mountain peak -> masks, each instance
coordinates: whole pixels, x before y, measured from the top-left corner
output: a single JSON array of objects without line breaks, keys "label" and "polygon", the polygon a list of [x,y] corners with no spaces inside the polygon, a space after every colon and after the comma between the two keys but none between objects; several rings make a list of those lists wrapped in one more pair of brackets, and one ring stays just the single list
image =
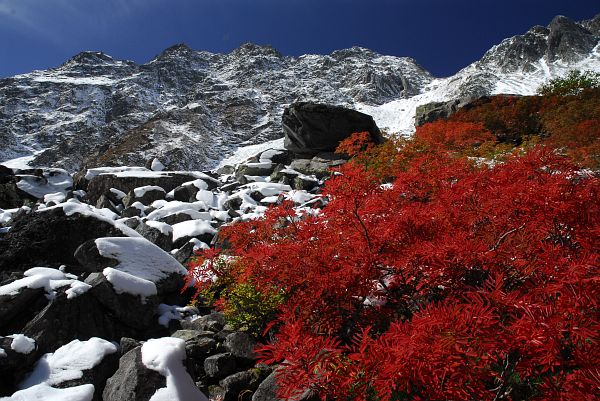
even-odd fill
[{"label": "mountain peak", "polygon": [[352,57],[365,58],[374,58],[380,55],[369,49],[359,46],[354,46],[349,48],[345,49],[336,50],[331,53],[331,57],[340,60]]},{"label": "mountain peak", "polygon": [[91,65],[100,65],[111,64],[116,61],[110,56],[102,52],[92,51],[83,51],[74,56],[62,65],[80,64]]},{"label": "mountain peak", "polygon": [[268,55],[277,57],[282,58],[283,56],[280,52],[270,45],[261,45],[249,42],[248,42],[241,45],[237,48],[232,51],[231,54],[236,55]]}]

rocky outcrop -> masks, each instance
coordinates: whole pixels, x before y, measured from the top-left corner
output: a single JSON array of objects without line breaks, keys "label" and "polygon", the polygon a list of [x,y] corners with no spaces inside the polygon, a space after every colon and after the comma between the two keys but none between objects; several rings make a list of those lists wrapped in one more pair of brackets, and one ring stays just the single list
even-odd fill
[{"label": "rocky outcrop", "polygon": [[282,120],[285,137],[285,148],[296,155],[303,156],[313,156],[322,152],[334,152],[340,142],[354,133],[368,131],[374,143],[383,143],[383,138],[372,117],[360,112],[342,107],[308,102],[300,102],[292,105],[285,109]]},{"label": "rocky outcrop", "polygon": [[74,255],[75,250],[83,243],[90,239],[106,236],[119,236],[123,235],[113,224],[92,216],[88,216],[77,213],[67,215],[62,207],[56,209],[35,211],[22,216],[14,221],[9,232],[0,241],[0,281],[8,272],[21,271],[35,266],[62,265],[77,265]]}]

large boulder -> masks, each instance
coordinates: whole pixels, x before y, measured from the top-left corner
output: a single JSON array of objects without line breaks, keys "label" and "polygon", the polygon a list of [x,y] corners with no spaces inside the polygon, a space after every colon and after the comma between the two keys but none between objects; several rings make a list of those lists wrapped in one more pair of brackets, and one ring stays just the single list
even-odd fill
[{"label": "large boulder", "polygon": [[111,340],[117,341],[122,337],[134,337],[138,335],[138,331],[115,318],[92,293],[89,291],[74,298],[68,299],[66,294],[61,292],[55,296],[42,311],[25,326],[23,333],[37,342],[38,348],[38,353],[51,352],[75,339],[85,340],[94,337],[99,337]]},{"label": "large boulder", "polygon": [[77,263],[74,257],[74,252],[80,245],[88,240],[104,236],[122,236],[123,234],[112,222],[93,215],[85,215],[78,213],[67,215],[61,207],[45,211],[33,212],[16,219],[11,229],[0,241],[0,282],[2,282],[4,275],[11,271],[20,271],[28,269],[34,266],[61,265],[73,265]]},{"label": "large boulder", "polygon": [[383,138],[379,129],[371,116],[360,112],[342,107],[308,102],[302,102],[293,104],[284,110],[282,121],[285,138],[284,145],[286,149],[297,155],[304,157],[313,156],[321,152],[333,152],[341,141],[354,133],[367,131],[371,133],[371,138],[377,143],[383,142]]}]

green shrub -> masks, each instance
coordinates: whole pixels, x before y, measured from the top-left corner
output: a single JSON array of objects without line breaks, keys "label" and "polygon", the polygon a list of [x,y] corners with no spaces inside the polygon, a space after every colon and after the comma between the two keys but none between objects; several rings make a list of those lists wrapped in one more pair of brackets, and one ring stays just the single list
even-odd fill
[{"label": "green shrub", "polygon": [[600,74],[595,72],[589,71],[582,72],[578,70],[573,70],[568,73],[566,77],[558,78],[553,79],[539,87],[537,92],[541,95],[548,95],[559,96],[576,95],[586,89],[600,88]]},{"label": "green shrub", "polygon": [[237,330],[245,330],[256,336],[261,336],[267,324],[274,320],[279,307],[284,302],[284,296],[282,292],[277,291],[261,292],[249,281],[248,282],[232,285],[228,290],[223,311],[230,324]]}]

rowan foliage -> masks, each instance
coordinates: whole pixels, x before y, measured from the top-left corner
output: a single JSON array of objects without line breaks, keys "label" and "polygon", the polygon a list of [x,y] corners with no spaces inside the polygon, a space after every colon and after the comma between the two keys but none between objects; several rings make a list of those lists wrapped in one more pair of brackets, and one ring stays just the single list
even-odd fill
[{"label": "rowan foliage", "polygon": [[446,125],[455,122],[481,124],[496,138],[496,146],[483,147],[479,155],[490,157],[511,151],[505,144],[527,148],[530,143],[540,143],[555,149],[570,157],[581,166],[596,168],[600,167],[600,133],[597,128],[600,124],[600,87],[597,86],[558,96],[497,96],[477,101],[468,108],[460,110],[446,121],[438,121],[432,124]]},{"label": "rowan foliage", "polygon": [[[330,202],[320,213],[299,216],[289,203],[269,210],[264,219],[238,223],[222,230],[237,262],[229,265],[225,275],[232,285],[252,284],[260,294],[283,294],[278,317],[265,330],[274,336],[259,351],[264,362],[282,364],[278,371],[280,396],[290,399],[310,390],[329,400],[593,400],[600,387],[599,307],[600,225],[600,179],[551,146],[539,146],[507,156],[503,162],[475,164],[470,157],[486,144],[498,146],[498,138],[483,122],[436,122],[419,130],[413,139],[378,146],[365,146],[359,133],[343,146],[355,157],[327,181],[323,192]],[[218,264],[205,262],[223,257],[212,253],[201,259],[199,279],[215,266],[214,275],[224,275]],[[596,137],[595,125],[584,121],[573,128]]]}]

